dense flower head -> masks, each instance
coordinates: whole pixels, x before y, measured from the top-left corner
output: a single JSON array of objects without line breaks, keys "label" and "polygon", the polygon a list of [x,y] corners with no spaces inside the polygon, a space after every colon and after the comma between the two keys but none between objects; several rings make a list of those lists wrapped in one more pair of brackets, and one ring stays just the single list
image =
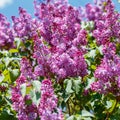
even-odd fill
[{"label": "dense flower head", "polygon": [[20,68],[21,74],[27,78],[34,78],[33,72],[32,71],[32,67],[30,61],[25,57],[23,57],[20,62],[21,67]]},{"label": "dense flower head", "polygon": [[113,59],[112,58],[116,53],[116,45],[115,44],[110,42],[109,44],[109,42],[104,45],[102,50],[105,58],[109,59]]},{"label": "dense flower head", "polygon": [[58,102],[56,95],[55,96],[54,91],[53,89],[51,80],[47,79],[46,79],[42,81],[41,90],[41,96],[39,108],[39,112],[41,119],[42,120],[63,120],[63,116],[60,109],[58,108],[57,107],[57,100]]},{"label": "dense flower head", "polygon": [[12,88],[12,99],[11,97],[13,104],[13,106],[14,110],[18,111],[20,109],[24,108],[24,104],[22,96],[18,87],[14,87],[16,88]]},{"label": "dense flower head", "polygon": [[102,14],[102,12],[100,8],[100,7],[95,5],[95,6],[89,3],[88,3],[85,8],[85,16],[88,20],[92,21],[91,20],[95,21],[99,19],[99,18]]},{"label": "dense flower head", "polygon": [[12,91],[12,100],[13,104],[12,105],[14,110],[17,111],[17,116],[18,120],[35,120],[37,117],[37,108],[34,104],[28,105],[27,106],[25,102],[28,100],[24,100],[26,99],[21,95],[20,91],[21,90],[17,88],[13,88]]},{"label": "dense flower head", "polygon": [[[100,93],[104,93],[105,94],[109,93],[113,93],[113,95],[118,96],[120,95],[119,92],[120,92],[119,89],[119,85],[120,69],[120,58],[119,56],[115,54],[115,48],[114,44],[110,43],[107,45],[103,47],[105,47],[104,50],[105,51],[107,52],[103,54],[105,54],[103,59],[102,60],[101,64],[99,65],[95,71],[95,77],[98,81],[93,83],[91,86],[91,89]],[[111,45],[111,49],[110,47]]]},{"label": "dense flower head", "polygon": [[27,81],[25,76],[24,76],[21,74],[16,81],[17,86],[21,87],[19,86]]},{"label": "dense flower head", "polygon": [[36,9],[36,13],[38,17],[41,21],[40,33],[43,38],[51,45],[55,46],[59,44],[60,43],[66,42],[67,43],[74,39],[79,31],[80,30],[76,30],[76,24],[80,24],[80,15],[79,11],[75,8],[67,4],[69,3],[62,1],[58,1],[56,2],[51,2],[47,4],[44,3],[40,4],[35,3]]},{"label": "dense flower head", "polygon": [[37,63],[39,63],[35,66],[34,73],[36,76],[48,76],[48,74],[50,71],[49,70],[49,66],[47,62],[49,60],[50,54],[51,54],[49,49],[44,43],[43,39],[39,39],[38,37],[34,39],[34,50],[33,57],[37,59]]},{"label": "dense flower head", "polygon": [[3,49],[8,49],[12,47],[13,47],[13,42],[14,40],[12,28],[10,27],[10,23],[8,22],[6,17],[4,15],[0,14],[0,49],[5,48]]},{"label": "dense flower head", "polygon": [[[58,45],[55,47],[50,47],[50,48],[45,45],[39,40],[35,40],[34,53],[33,57],[37,59],[37,61],[38,65],[35,67],[34,71],[35,75],[42,76],[50,77],[50,74],[55,74],[53,75],[57,76],[57,79],[64,79],[68,77],[74,77],[78,76],[85,77],[83,76],[87,75],[87,65],[83,56],[83,52],[81,47],[77,47],[77,44],[76,46],[72,45],[68,47],[65,43],[62,43]],[[39,44],[40,43],[42,44]]]},{"label": "dense flower head", "polygon": [[23,96],[21,92],[21,85],[25,83],[27,83],[27,79],[24,77],[26,76],[20,75],[18,79],[16,81],[16,86],[14,87],[12,87],[12,96],[11,101],[12,99],[12,105],[13,109],[17,112],[17,116],[18,120],[34,120],[36,119],[38,115],[37,114],[37,106],[34,104],[33,103],[29,105],[26,104],[27,101],[31,100],[30,95],[27,95]]},{"label": "dense flower head", "polygon": [[72,47],[65,52],[67,53],[59,53],[53,54],[49,62],[50,64],[51,71],[57,75],[58,79],[63,79],[67,77],[74,77],[79,76],[84,77],[87,73],[87,64],[86,64],[84,59],[83,56],[78,49],[73,46],[74,47]]},{"label": "dense flower head", "polygon": [[39,30],[38,31],[39,25],[39,21],[35,20],[37,19],[32,19],[31,15],[29,13],[28,14],[26,10],[20,7],[19,8],[19,17],[12,16],[13,26],[14,34],[15,32],[14,36],[22,39],[23,40],[28,39],[32,39],[34,35],[36,35]]},{"label": "dense flower head", "polygon": [[49,76],[52,74],[58,77],[56,78],[59,79],[64,79],[68,77],[72,77],[79,76],[84,77],[87,73],[87,64],[86,64],[83,56],[85,51],[85,47],[87,44],[87,31],[81,28],[80,21],[81,23],[81,17],[80,13],[78,9],[69,5],[67,1],[61,1],[63,0],[57,1],[53,1],[49,0],[51,1],[47,1],[47,3],[40,3],[40,4],[35,1],[36,15],[41,22],[40,25],[40,38],[35,37],[34,42],[34,53],[33,55],[37,60],[38,65],[35,68],[35,74],[42,76]]},{"label": "dense flower head", "polygon": [[[115,41],[119,42],[118,38],[119,40],[120,36],[120,21],[119,23],[120,18],[120,14],[116,12],[115,13],[115,8],[111,0],[105,0],[107,1],[103,1],[102,10],[103,11],[101,16],[99,16],[99,18],[96,22],[95,24],[96,28],[93,32],[93,36],[96,38],[97,42],[99,45],[104,44],[105,44],[109,41]],[[118,39],[116,39],[117,37]]]}]

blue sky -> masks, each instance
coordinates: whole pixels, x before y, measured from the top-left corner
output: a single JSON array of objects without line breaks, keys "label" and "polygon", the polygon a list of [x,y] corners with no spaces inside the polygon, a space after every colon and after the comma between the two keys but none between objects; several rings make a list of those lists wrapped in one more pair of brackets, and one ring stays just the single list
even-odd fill
[{"label": "blue sky", "polygon": [[[32,14],[32,16],[34,15],[33,2],[33,0],[0,0],[0,13],[1,13],[8,17],[9,21],[12,15],[13,16],[17,16],[18,14],[18,8],[19,6],[25,8],[28,12]],[[74,6],[84,6],[86,3],[94,1],[92,0],[69,0],[69,3]],[[120,11],[120,3],[117,2],[117,0],[113,0],[114,4],[115,2],[116,9]]]}]

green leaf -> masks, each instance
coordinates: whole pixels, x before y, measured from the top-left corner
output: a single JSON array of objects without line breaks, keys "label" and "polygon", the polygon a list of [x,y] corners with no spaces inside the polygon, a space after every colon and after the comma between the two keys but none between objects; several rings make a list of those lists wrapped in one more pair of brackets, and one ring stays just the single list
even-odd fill
[{"label": "green leaf", "polygon": [[116,109],[110,117],[110,120],[120,120],[120,108],[118,109]]},{"label": "green leaf", "polygon": [[4,76],[2,75],[0,75],[0,81],[1,83],[4,79]]},{"label": "green leaf", "polygon": [[11,79],[13,82],[17,79],[20,74],[20,70],[18,69],[12,69],[14,70],[10,70]]},{"label": "green leaf", "polygon": [[112,102],[110,101],[106,101],[107,105],[106,106],[107,109],[111,108],[112,104]]},{"label": "green leaf", "polygon": [[10,58],[6,57],[4,60],[6,66],[7,68],[11,60]]},{"label": "green leaf", "polygon": [[20,46],[24,44],[22,43],[21,39],[17,38],[15,38],[15,43],[17,47],[18,50]]},{"label": "green leaf", "polygon": [[115,100],[111,100],[112,104],[112,105],[109,109],[109,113],[112,113],[115,108],[117,103],[116,98]]},{"label": "green leaf", "polygon": [[40,92],[41,86],[41,85],[40,81],[35,80],[35,81],[32,82],[32,84],[36,91]]},{"label": "green leaf", "polygon": [[77,95],[79,93],[80,89],[80,82],[82,81],[78,80],[73,80],[73,87]]},{"label": "green leaf", "polygon": [[84,120],[91,120],[93,119],[89,117],[85,118],[84,116]]},{"label": "green leaf", "polygon": [[19,69],[14,69],[12,70],[4,70],[3,73],[4,78],[3,81],[6,82],[10,83],[10,84],[16,80],[20,73]]},{"label": "green leaf", "polygon": [[4,98],[8,105],[12,106],[12,102],[11,99],[10,99],[5,96]]},{"label": "green leaf", "polygon": [[26,94],[26,83],[22,84],[20,87],[22,96],[24,97]]},{"label": "green leaf", "polygon": [[96,68],[96,66],[95,65],[91,65],[91,69],[95,70]]},{"label": "green leaf", "polygon": [[102,50],[103,48],[104,47],[101,46],[97,47],[97,49],[101,55],[103,54]]},{"label": "green leaf", "polygon": [[65,120],[77,120],[73,115],[68,118]]},{"label": "green leaf", "polygon": [[8,70],[4,70],[3,74],[4,76],[4,77],[3,81],[9,83],[11,83],[10,71]]},{"label": "green leaf", "polygon": [[5,64],[0,61],[0,71],[3,71],[5,68]]},{"label": "green leaf", "polygon": [[30,90],[31,91],[33,87],[31,86],[27,86],[26,89],[26,94],[30,94]]},{"label": "green leaf", "polygon": [[87,78],[88,85],[87,83],[86,89],[89,89],[92,83],[95,82],[95,78],[93,77],[91,78]]},{"label": "green leaf", "polygon": [[88,66],[92,65],[91,64],[91,62],[89,60],[85,59],[85,61],[86,61]]},{"label": "green leaf", "polygon": [[18,53],[19,52],[18,49],[10,49],[9,52],[12,53]]},{"label": "green leaf", "polygon": [[33,102],[36,106],[38,106],[40,102],[40,93],[35,91],[35,89],[33,89],[32,91],[31,89],[30,95]]},{"label": "green leaf", "polygon": [[82,116],[87,117],[93,117],[95,116],[91,113],[85,110],[82,110],[82,114],[81,112]]},{"label": "green leaf", "polygon": [[71,94],[67,95],[64,97],[65,104],[67,101],[68,101],[71,96]]},{"label": "green leaf", "polygon": [[74,92],[72,89],[72,80],[68,80],[67,78],[66,85],[66,92],[69,94]]},{"label": "green leaf", "polygon": [[9,111],[5,109],[5,110],[0,113],[0,120],[17,120],[17,118],[15,118],[15,116],[9,114]]},{"label": "green leaf", "polygon": [[89,54],[91,56],[89,57],[95,58],[96,54],[96,50],[91,50]]},{"label": "green leaf", "polygon": [[26,40],[25,43],[25,47],[28,47],[26,48],[30,47],[33,42],[32,40]]}]

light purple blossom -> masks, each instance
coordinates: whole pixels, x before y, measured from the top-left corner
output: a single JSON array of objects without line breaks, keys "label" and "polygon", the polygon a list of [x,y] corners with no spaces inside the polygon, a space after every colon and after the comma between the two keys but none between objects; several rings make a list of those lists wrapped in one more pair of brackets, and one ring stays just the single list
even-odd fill
[{"label": "light purple blossom", "polygon": [[114,44],[110,43],[108,45],[104,46],[104,57],[101,62],[101,63],[97,68],[95,71],[95,77],[97,80],[97,82],[95,82],[91,85],[91,89],[94,91],[105,94],[112,93],[114,94],[112,95],[119,96],[120,91],[119,90],[119,85],[120,69],[120,58],[119,56],[115,54],[115,50],[116,52]]},{"label": "light purple blossom", "polygon": [[11,98],[12,102],[12,105],[13,109],[17,112],[17,116],[18,120],[35,120],[38,116],[37,112],[37,108],[36,105],[35,105],[32,103],[29,105],[26,104],[26,101],[31,100],[30,96],[28,95],[22,96],[21,89],[22,88],[20,88],[23,83],[27,83],[27,79],[23,76],[21,75],[16,81],[16,87],[12,87],[12,94],[11,92],[12,96]]},{"label": "light purple blossom", "polygon": [[53,89],[51,80],[46,79],[42,81],[41,90],[41,96],[39,108],[39,112],[41,120],[63,120],[63,116],[61,111],[58,107],[57,109],[57,100],[58,102],[56,95],[55,96],[54,91]]},{"label": "light purple blossom", "polygon": [[102,45],[106,44],[106,43],[111,41],[116,42],[120,42],[119,40],[116,40],[120,38],[120,21],[119,23],[120,18],[120,14],[116,12],[115,12],[114,8],[115,8],[111,0],[106,0],[101,3],[105,5],[101,5],[104,7],[101,7],[102,14],[103,15],[99,16],[99,19],[95,21],[95,30],[93,31],[93,35],[96,39],[98,44],[101,45],[102,43]]},{"label": "light purple blossom", "polygon": [[8,22],[6,17],[4,15],[0,14],[0,49],[3,49],[1,48],[5,49],[9,49],[13,47],[13,40],[14,42],[13,31],[11,27],[10,28],[10,23]]},{"label": "light purple blossom", "polygon": [[38,30],[39,28],[39,21],[35,19],[32,19],[31,15],[27,13],[28,12],[24,9],[20,7],[19,8],[19,17],[12,16],[13,25],[12,25],[14,32],[14,37],[17,37],[23,39],[21,40],[32,39],[33,37],[34,36],[38,34],[36,33],[40,31]]}]

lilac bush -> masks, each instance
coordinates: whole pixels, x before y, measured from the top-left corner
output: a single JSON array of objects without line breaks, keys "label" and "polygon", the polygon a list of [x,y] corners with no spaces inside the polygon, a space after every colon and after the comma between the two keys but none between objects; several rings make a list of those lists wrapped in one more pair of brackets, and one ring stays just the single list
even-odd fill
[{"label": "lilac bush", "polygon": [[87,3],[85,7],[81,7],[77,8],[70,5],[67,0],[48,0],[40,1],[34,0],[35,18],[34,18],[23,8],[19,7],[19,17],[12,16],[12,26],[4,15],[0,14],[0,96],[0,119],[3,120],[9,119],[16,120],[78,120],[114,120],[112,119],[119,120],[120,118],[120,49],[120,13],[116,11],[112,0],[106,0],[94,1],[94,4]]}]

